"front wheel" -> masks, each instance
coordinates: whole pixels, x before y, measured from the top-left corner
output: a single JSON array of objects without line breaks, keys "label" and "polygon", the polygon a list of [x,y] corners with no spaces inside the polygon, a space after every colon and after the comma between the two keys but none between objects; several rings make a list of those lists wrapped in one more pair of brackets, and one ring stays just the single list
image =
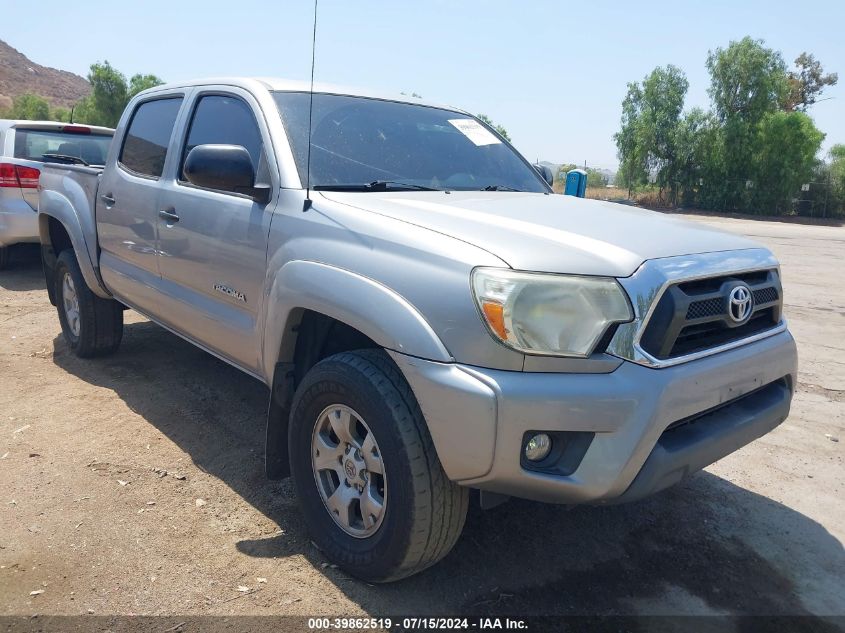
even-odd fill
[{"label": "front wheel", "polygon": [[5,246],[0,246],[0,270],[4,269],[8,266],[9,260],[9,248]]},{"label": "front wheel", "polygon": [[111,354],[117,349],[122,338],[123,328],[123,306],[115,300],[104,299],[97,296],[88,288],[73,251],[64,249],[59,255],[55,269],[54,288],[60,324],[67,344],[78,357],[90,357]]},{"label": "front wheel", "polygon": [[452,549],[464,525],[468,502],[468,490],[451,482],[442,469],[422,414],[411,389],[391,359],[380,349],[336,354],[315,365],[304,378],[294,397],[289,434],[289,449],[292,474],[307,525],[317,546],[333,561],[350,574],[370,582],[389,582],[415,574],[442,559]]}]

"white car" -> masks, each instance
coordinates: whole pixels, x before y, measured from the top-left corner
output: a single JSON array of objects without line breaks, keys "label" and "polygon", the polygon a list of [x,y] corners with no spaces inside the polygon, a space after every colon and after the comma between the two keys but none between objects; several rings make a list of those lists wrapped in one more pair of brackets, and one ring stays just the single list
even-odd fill
[{"label": "white car", "polygon": [[104,165],[114,130],[108,128],[46,121],[0,120],[0,270],[8,264],[9,246],[18,243],[39,243],[39,236],[37,220],[38,184],[42,165],[46,162],[85,165]]}]

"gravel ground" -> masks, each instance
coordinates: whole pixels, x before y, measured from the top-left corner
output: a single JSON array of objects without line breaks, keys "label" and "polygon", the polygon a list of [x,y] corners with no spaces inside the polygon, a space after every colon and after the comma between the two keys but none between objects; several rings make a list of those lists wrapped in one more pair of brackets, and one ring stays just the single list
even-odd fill
[{"label": "gravel ground", "polygon": [[783,265],[787,314],[801,354],[798,391],[790,418],[772,433],[671,490],[640,503],[612,508],[567,508],[514,500],[491,511],[471,510],[463,536],[449,558],[422,575],[388,586],[370,586],[331,567],[309,541],[290,484],[264,480],[262,447],[267,390],[261,384],[129,311],[122,348],[113,357],[91,361],[76,360],[63,342],[54,308],[48,303],[36,250],[16,251],[12,269],[0,275],[0,614],[493,614],[750,614],[845,615],[845,467],[843,463],[845,380],[845,228],[704,217],[689,218],[762,240],[775,251]]}]

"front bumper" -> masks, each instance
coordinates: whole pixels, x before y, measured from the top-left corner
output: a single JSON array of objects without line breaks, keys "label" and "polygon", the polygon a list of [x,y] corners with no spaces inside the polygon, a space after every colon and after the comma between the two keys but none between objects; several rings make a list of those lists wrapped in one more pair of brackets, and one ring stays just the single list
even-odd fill
[{"label": "front bumper", "polygon": [[0,247],[4,247],[19,243],[36,243],[40,241],[39,235],[37,214],[23,198],[0,197]]},{"label": "front bumper", "polygon": [[[797,356],[793,337],[787,331],[717,355],[659,370],[624,361],[613,373],[597,374],[511,372],[427,361],[391,352],[419,401],[444,470],[451,479],[465,485],[498,493],[556,503],[610,503],[637,499],[667,487],[770,431],[787,417],[796,378]],[[595,434],[573,473],[562,475],[527,470],[520,462],[524,437],[528,431],[583,432]]]}]

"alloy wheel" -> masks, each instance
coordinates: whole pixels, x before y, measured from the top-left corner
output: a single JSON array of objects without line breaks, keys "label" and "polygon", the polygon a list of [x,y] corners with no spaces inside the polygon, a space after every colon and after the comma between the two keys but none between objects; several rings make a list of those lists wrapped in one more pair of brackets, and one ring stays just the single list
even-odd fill
[{"label": "alloy wheel", "polygon": [[319,493],[326,509],[337,525],[346,533],[356,538],[366,538],[372,536],[379,528],[384,518],[387,500],[387,484],[382,456],[374,435],[368,425],[354,410],[345,405],[335,404],[324,409],[315,421],[311,445],[312,468]]}]

